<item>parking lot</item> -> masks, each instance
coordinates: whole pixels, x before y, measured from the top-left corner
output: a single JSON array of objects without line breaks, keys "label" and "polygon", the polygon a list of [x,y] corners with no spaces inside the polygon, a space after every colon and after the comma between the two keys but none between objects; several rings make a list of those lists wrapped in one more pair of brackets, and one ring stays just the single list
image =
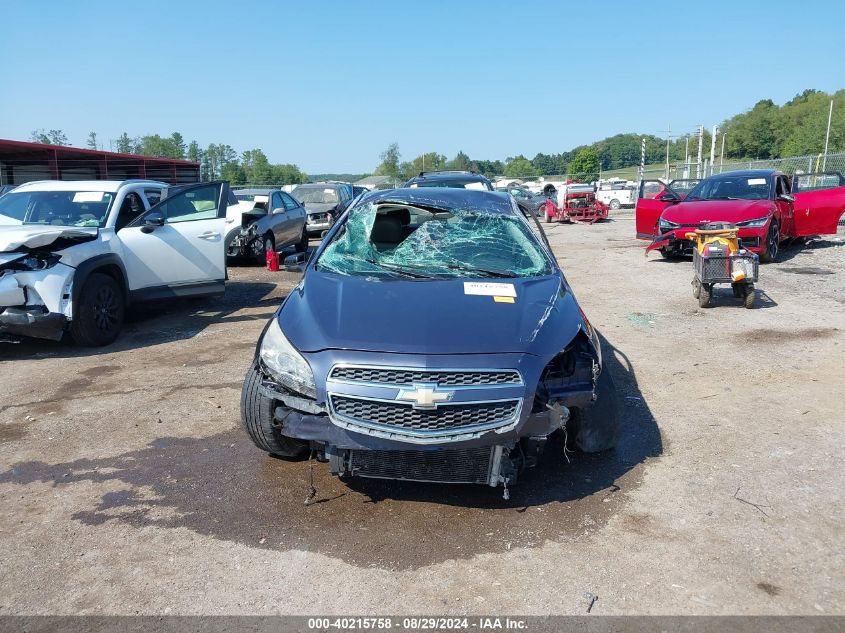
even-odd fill
[{"label": "parking lot", "polygon": [[549,446],[538,469],[523,476],[507,502],[493,488],[337,480],[315,463],[316,502],[306,507],[310,463],[271,459],[256,449],[239,427],[239,391],[260,331],[298,276],[249,266],[231,267],[225,298],[153,307],[134,313],[119,341],[103,350],[40,341],[0,346],[0,498],[4,510],[0,518],[0,613],[54,614],[337,613],[460,613],[585,614],[585,591],[598,595],[593,614],[830,614],[845,609],[842,485],[845,312],[845,246],[840,235],[786,248],[780,262],[761,267],[758,309],[747,310],[722,286],[711,309],[700,309],[691,293],[692,264],[643,256],[644,244],[634,239],[633,213],[629,210],[593,226],[553,225],[547,230],[553,248],[589,319],[599,328],[625,413],[625,434],[616,451],[597,455],[570,454],[568,463],[560,445]]}]

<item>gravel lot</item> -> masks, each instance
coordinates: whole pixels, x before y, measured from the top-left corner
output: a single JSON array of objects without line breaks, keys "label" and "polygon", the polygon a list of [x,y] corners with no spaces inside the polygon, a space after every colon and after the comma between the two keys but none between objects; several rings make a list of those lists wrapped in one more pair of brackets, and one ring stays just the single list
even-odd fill
[{"label": "gravel lot", "polygon": [[314,467],[319,503],[306,507],[308,464],[271,459],[254,448],[239,427],[238,392],[259,332],[297,277],[247,266],[230,268],[231,280],[223,300],[183,303],[137,313],[116,345],[95,351],[45,341],[0,346],[0,559],[0,614],[395,613],[585,614],[584,591],[599,595],[593,614],[841,614],[845,612],[843,484],[845,348],[845,247],[840,236],[786,249],[781,262],[761,267],[761,307],[745,311],[723,286],[712,309],[699,309],[691,291],[692,264],[643,257],[643,243],[635,240],[632,212],[619,212],[612,221],[594,226],[553,225],[548,235],[589,319],[601,330],[626,414],[626,433],[617,451],[564,461],[559,447],[550,447],[540,468],[524,477],[507,502],[489,488],[337,481],[322,464]]}]

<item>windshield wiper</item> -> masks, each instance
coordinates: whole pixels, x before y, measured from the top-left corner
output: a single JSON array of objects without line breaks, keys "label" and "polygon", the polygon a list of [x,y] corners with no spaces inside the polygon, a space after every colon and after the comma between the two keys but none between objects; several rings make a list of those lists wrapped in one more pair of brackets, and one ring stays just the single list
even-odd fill
[{"label": "windshield wiper", "polygon": [[510,271],[490,269],[488,269],[469,265],[447,264],[446,267],[451,270],[457,270],[470,273],[472,272],[484,274],[491,277],[504,278],[512,278],[517,276]]},{"label": "windshield wiper", "polygon": [[430,278],[429,275],[414,272],[401,267],[384,262],[378,262],[370,257],[363,260],[371,264],[392,272],[411,278],[424,279]]}]

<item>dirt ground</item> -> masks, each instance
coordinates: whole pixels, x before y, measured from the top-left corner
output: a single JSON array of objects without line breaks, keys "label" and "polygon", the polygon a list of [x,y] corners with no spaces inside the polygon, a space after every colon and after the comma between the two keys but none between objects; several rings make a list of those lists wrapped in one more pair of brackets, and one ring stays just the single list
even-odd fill
[{"label": "dirt ground", "polygon": [[318,504],[305,507],[309,463],[274,460],[255,449],[239,427],[238,397],[258,334],[297,276],[245,266],[232,268],[225,298],[145,310],[135,315],[116,345],[91,351],[63,343],[33,342],[0,345],[0,614],[209,614],[586,613],[585,591],[598,595],[593,614],[845,614],[845,548],[843,503],[845,428],[845,246],[840,236],[786,249],[781,262],[761,267],[761,307],[747,311],[722,287],[711,309],[699,309],[691,291],[692,263],[644,256],[630,212],[620,212],[610,222],[592,226],[554,225],[548,237],[584,309],[605,338],[605,356],[619,388],[627,427],[617,450],[597,456],[573,455],[570,464],[553,445],[537,470],[523,477],[507,502],[489,488],[359,482],[348,485],[329,476],[325,465],[315,465]]}]

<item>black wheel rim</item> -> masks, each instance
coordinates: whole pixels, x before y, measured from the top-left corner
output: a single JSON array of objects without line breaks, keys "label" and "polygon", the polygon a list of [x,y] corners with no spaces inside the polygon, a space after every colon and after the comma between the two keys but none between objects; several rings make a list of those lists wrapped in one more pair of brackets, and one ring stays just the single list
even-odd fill
[{"label": "black wheel rim", "polygon": [[779,231],[777,225],[773,225],[769,232],[769,241],[767,246],[768,254],[771,259],[774,259],[777,255],[779,247]]},{"label": "black wheel rim", "polygon": [[98,330],[107,333],[112,332],[118,323],[119,313],[120,308],[118,298],[115,293],[113,288],[106,286],[98,289],[93,307],[94,318],[94,322]]}]

